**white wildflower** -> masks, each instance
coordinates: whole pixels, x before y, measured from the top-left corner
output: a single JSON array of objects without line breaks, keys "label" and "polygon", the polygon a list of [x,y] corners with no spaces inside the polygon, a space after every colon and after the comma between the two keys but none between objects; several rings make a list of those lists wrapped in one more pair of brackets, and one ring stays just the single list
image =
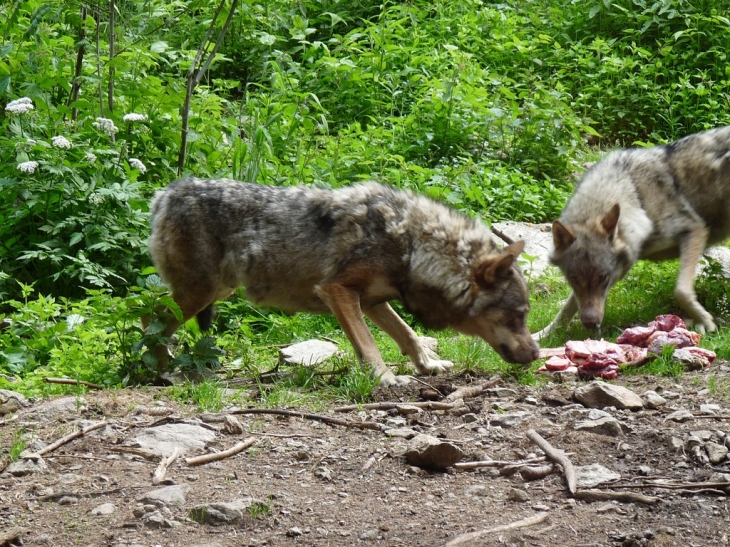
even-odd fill
[{"label": "white wildflower", "polygon": [[142,173],[145,173],[147,169],[143,162],[140,160],[136,158],[129,158],[128,162],[131,167],[137,169]]},{"label": "white wildflower", "polygon": [[5,110],[9,115],[21,115],[26,113],[34,109],[31,98],[26,97],[25,97],[12,101],[6,105]]},{"label": "white wildflower", "polygon": [[123,121],[128,122],[137,122],[146,121],[148,116],[144,114],[130,113],[123,116]]},{"label": "white wildflower", "polygon": [[86,155],[86,160],[90,163],[95,163],[97,159],[97,156],[92,152],[87,152]]},{"label": "white wildflower", "polygon": [[95,123],[94,121],[92,125],[99,130],[106,133],[110,135],[114,135],[118,130],[113,121],[113,120],[101,117],[97,117]]},{"label": "white wildflower", "polygon": [[35,171],[39,164],[37,161],[27,161],[18,164],[17,167],[21,172],[31,174]]},{"label": "white wildflower", "polygon": [[52,144],[57,147],[60,148],[69,149],[72,147],[72,143],[66,138],[62,136],[56,136],[52,138]]},{"label": "white wildflower", "polygon": [[90,204],[94,205],[98,205],[102,204],[105,200],[105,198],[103,195],[96,193],[90,195],[88,199]]}]

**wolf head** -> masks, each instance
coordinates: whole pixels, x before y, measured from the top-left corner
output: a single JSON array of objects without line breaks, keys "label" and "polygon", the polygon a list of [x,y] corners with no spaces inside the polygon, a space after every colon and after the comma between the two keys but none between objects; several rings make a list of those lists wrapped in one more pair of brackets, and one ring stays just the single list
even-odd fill
[{"label": "wolf head", "polygon": [[550,258],[552,263],[559,267],[573,291],[579,306],[580,319],[584,327],[591,329],[599,328],[603,319],[606,299],[609,289],[628,272],[632,264],[626,244],[621,238],[619,220],[621,212],[619,204],[615,204],[603,215],[590,220],[568,224],[559,220],[554,221],[552,227],[554,250]]},{"label": "wolf head", "polygon": [[467,316],[462,318],[456,317],[450,326],[455,330],[468,335],[479,336],[492,346],[506,362],[525,364],[538,358],[539,348],[533,340],[527,327],[526,320],[529,309],[529,300],[526,283],[515,260],[524,249],[524,241],[519,241],[478,261],[475,265]]}]

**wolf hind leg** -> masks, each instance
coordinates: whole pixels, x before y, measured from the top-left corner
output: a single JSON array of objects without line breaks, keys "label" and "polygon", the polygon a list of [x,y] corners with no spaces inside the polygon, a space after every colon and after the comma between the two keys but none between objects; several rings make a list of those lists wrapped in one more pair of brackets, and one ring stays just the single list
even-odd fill
[{"label": "wolf hind leg", "polygon": [[578,303],[574,292],[572,293],[565,302],[553,321],[544,328],[536,333],[532,335],[533,340],[538,341],[546,337],[559,328],[565,327],[576,314],[578,310]]},{"label": "wolf hind leg", "polygon": [[697,300],[694,285],[695,272],[701,256],[705,249],[709,233],[708,229],[704,226],[686,233],[680,237],[680,269],[674,295],[679,305],[695,322],[693,328],[699,333],[713,332],[717,329],[712,316]]},{"label": "wolf hind leg", "polygon": [[418,336],[392,308],[387,302],[363,310],[366,316],[391,337],[397,344],[402,354],[408,356],[419,374],[426,374],[442,373],[453,367],[453,362],[441,359],[421,342]]}]

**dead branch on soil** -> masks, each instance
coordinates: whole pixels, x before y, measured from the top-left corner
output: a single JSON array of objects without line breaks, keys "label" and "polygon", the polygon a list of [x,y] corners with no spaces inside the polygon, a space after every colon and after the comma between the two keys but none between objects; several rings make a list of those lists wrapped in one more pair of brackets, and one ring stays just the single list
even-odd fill
[{"label": "dead branch on soil", "polygon": [[622,492],[606,491],[591,489],[586,490],[578,490],[575,494],[576,499],[588,501],[602,501],[613,500],[623,502],[633,502],[651,505],[659,502],[662,498],[646,496],[642,494],[633,492]]},{"label": "dead branch on soil", "polygon": [[475,397],[480,395],[485,391],[501,383],[501,378],[496,378],[479,385],[464,386],[457,389],[445,397],[445,401],[450,402],[456,401],[458,399],[466,399]]},{"label": "dead branch on soil", "polygon": [[427,410],[449,410],[454,408],[461,403],[451,402],[446,403],[434,401],[427,401],[423,402],[385,402],[371,403],[356,405],[350,405],[333,408],[334,412],[338,412],[342,413],[347,412],[363,410],[387,410],[396,409],[407,406],[415,407]]},{"label": "dead branch on soil", "polygon": [[152,485],[157,485],[161,483],[165,478],[167,471],[168,467],[179,457],[180,451],[178,447],[175,447],[172,453],[169,457],[162,456],[161,460],[158,466],[153,473],[152,480]]},{"label": "dead branch on soil", "polygon": [[47,446],[38,452],[37,455],[42,456],[51,452],[73,440],[95,430],[105,427],[108,423],[105,421],[101,421],[80,430],[78,430],[62,438]]},{"label": "dead branch on soil", "polygon": [[474,540],[500,532],[509,531],[531,526],[544,522],[550,515],[546,512],[541,512],[531,517],[505,525],[460,535],[454,539],[446,543],[444,547],[453,547],[466,544]]},{"label": "dead branch on soil", "polygon": [[195,466],[221,460],[237,454],[253,445],[256,441],[256,439],[252,437],[240,442],[231,448],[217,453],[208,454],[201,456],[188,458],[184,459],[189,466]]},{"label": "dead branch on soil", "polygon": [[612,484],[606,487],[615,488],[653,488],[677,490],[710,489],[715,489],[716,492],[726,489],[730,490],[730,482],[712,482],[692,483],[642,482],[640,483],[618,484]]},{"label": "dead branch on soil", "polygon": [[109,447],[108,450],[115,453],[126,453],[138,456],[144,459],[149,460],[155,460],[158,458],[158,454],[150,451],[137,448],[121,446],[119,447]]},{"label": "dead branch on soil", "polygon": [[535,463],[540,463],[545,461],[547,457],[539,457],[517,461],[502,461],[498,460],[478,461],[454,463],[453,467],[459,469],[474,469],[486,467],[500,467],[498,468],[513,466],[523,466]]},{"label": "dead branch on soil", "polygon": [[85,381],[78,380],[67,378],[58,378],[47,377],[43,378],[44,382],[53,384],[74,385],[82,385],[87,387],[91,389],[100,390],[104,389],[104,386]]},{"label": "dead branch on soil", "polygon": [[266,414],[300,418],[323,422],[329,425],[337,425],[345,427],[360,429],[367,429],[381,431],[381,425],[374,422],[352,422],[322,415],[292,411],[273,409],[242,409],[231,411],[230,414]]},{"label": "dead branch on soil", "polygon": [[543,450],[548,458],[562,466],[565,475],[569,493],[574,496],[577,489],[577,481],[574,468],[572,464],[563,451],[555,448],[534,430],[530,429],[526,434],[529,440]]}]

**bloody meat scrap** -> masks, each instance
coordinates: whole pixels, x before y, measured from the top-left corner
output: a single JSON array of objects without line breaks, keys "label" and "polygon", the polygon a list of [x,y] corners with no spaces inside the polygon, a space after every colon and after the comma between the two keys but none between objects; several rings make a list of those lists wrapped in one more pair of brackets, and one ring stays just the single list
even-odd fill
[{"label": "bloody meat scrap", "polygon": [[665,346],[672,346],[675,352],[682,349],[675,357],[679,360],[697,366],[709,366],[716,356],[712,351],[697,347],[701,338],[700,334],[687,329],[682,319],[674,315],[668,314],[658,316],[645,327],[641,326],[626,329],[618,338],[616,344],[603,340],[567,341],[564,348],[549,348],[541,350],[541,357],[550,357],[537,373],[558,371],[575,372],[582,377],[597,377],[612,379],[618,376],[619,365],[645,359],[649,353],[661,354]]}]

